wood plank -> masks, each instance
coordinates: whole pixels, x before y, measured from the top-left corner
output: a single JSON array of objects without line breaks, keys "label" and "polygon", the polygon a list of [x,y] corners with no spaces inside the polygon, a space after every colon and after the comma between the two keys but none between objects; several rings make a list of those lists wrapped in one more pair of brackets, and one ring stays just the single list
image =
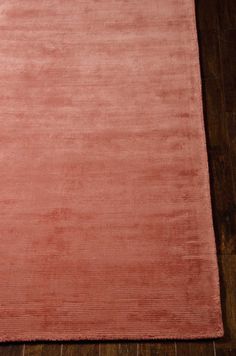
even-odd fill
[{"label": "wood plank", "polygon": [[144,342],[139,344],[138,347],[138,351],[137,355],[140,356],[176,356],[176,346],[175,342],[172,342],[164,341],[162,342]]},{"label": "wood plank", "polygon": [[123,342],[121,343],[120,343],[118,347],[119,349],[119,355],[122,356],[137,356],[137,347],[138,349],[137,343],[133,342],[126,342],[128,343]]},{"label": "wood plank", "polygon": [[79,343],[67,343],[63,344],[61,356],[95,356],[99,355],[99,344],[97,343],[81,342],[77,342]]},{"label": "wood plank", "polygon": [[234,0],[219,0],[218,3],[219,3],[219,7],[220,21],[219,20],[220,26],[223,30],[224,29],[236,28],[236,1]]},{"label": "wood plank", "polygon": [[236,34],[236,29],[224,30],[220,31],[220,49],[222,65],[223,83],[225,107],[226,112],[236,112],[236,48],[235,44]]},{"label": "wood plank", "polygon": [[119,343],[115,342],[110,342],[112,343],[100,343],[99,348],[100,352],[99,355],[102,356],[137,356],[137,343],[133,342],[123,342]]},{"label": "wood plank", "polygon": [[201,30],[216,30],[218,27],[219,22],[218,15],[219,14],[218,5],[216,0],[195,0],[196,6],[196,15],[197,19],[198,27]]},{"label": "wood plank", "polygon": [[215,342],[215,347],[218,354],[231,349],[236,349],[236,287],[235,289],[236,281],[236,255],[219,256],[221,279],[221,289],[223,313],[224,319],[224,323],[225,333],[224,338],[220,339]]},{"label": "wood plank", "polygon": [[61,356],[61,344],[59,343],[33,343],[31,344],[29,343],[25,345],[24,356]]},{"label": "wood plank", "polygon": [[236,348],[229,347],[229,348],[222,349],[218,350],[216,350],[216,356],[235,356],[236,354]]},{"label": "wood plank", "polygon": [[206,125],[207,135],[209,139],[208,142],[209,150],[217,151],[221,150],[225,147],[226,143],[226,131],[225,122],[221,119],[223,118],[224,110],[223,98],[221,80],[216,76],[207,76],[202,79],[203,102],[204,108],[204,117]]},{"label": "wood plank", "polygon": [[43,344],[39,343],[41,344],[32,344],[28,343],[30,344],[25,344],[24,356],[41,356],[42,354]]},{"label": "wood plank", "polygon": [[99,356],[114,356],[118,355],[118,348],[119,344],[113,343],[101,343],[99,346]]},{"label": "wood plank", "polygon": [[218,31],[214,30],[208,31],[210,30],[201,30],[203,31],[198,31],[198,37],[200,50],[201,68],[201,73],[204,78],[210,77],[215,78],[220,78],[220,74],[221,68],[219,50],[219,44]]},{"label": "wood plank", "polygon": [[182,341],[184,342],[178,342],[177,345],[177,356],[183,356],[181,355],[188,356],[214,356],[214,348],[213,341],[207,341],[197,342],[199,341],[193,342],[188,342]]},{"label": "wood plank", "polygon": [[24,347],[23,344],[15,344],[8,343],[4,344],[1,344],[0,349],[0,356],[21,356],[23,355],[23,351]]},{"label": "wood plank", "polygon": [[226,159],[226,152],[221,153],[211,154],[211,170],[213,174],[212,180],[214,188],[214,193],[212,193],[212,197],[214,208],[214,217],[216,236],[216,241],[219,254],[234,254],[236,250],[235,232],[233,226],[235,217],[234,213],[235,209],[234,206],[234,202],[232,198],[233,192],[233,186],[231,166],[229,156]]},{"label": "wood plank", "polygon": [[[236,163],[235,165],[236,159],[236,113],[227,113],[226,116],[227,129],[228,135],[229,145],[230,147],[229,152],[231,156],[231,161],[233,181],[234,185],[232,193],[233,193],[234,204],[233,217],[233,222],[232,227],[234,230],[234,234],[236,229],[235,225],[236,225],[235,221],[236,209]],[[235,240],[236,242],[236,237]]]}]

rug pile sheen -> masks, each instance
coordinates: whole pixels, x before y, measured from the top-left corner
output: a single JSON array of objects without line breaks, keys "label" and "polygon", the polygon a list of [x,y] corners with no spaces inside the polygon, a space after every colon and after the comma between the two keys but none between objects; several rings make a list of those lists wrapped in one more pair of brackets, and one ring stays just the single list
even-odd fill
[{"label": "rug pile sheen", "polygon": [[222,330],[217,263],[210,202],[208,169],[203,120],[198,50],[193,0],[1,0],[0,5],[0,77],[1,83],[0,106],[0,217],[0,340],[61,339],[120,339],[163,338],[196,338],[222,336]]}]

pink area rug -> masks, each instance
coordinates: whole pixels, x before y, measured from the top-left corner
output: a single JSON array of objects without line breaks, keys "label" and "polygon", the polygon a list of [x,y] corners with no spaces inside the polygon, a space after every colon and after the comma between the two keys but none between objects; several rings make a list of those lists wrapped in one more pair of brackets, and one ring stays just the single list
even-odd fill
[{"label": "pink area rug", "polygon": [[198,49],[193,0],[1,0],[0,5],[0,77],[1,83],[0,106],[0,214],[1,218],[0,231],[0,340],[38,340],[121,339],[198,338],[219,337],[223,334],[220,305],[218,272],[210,202],[208,170],[202,107]]}]

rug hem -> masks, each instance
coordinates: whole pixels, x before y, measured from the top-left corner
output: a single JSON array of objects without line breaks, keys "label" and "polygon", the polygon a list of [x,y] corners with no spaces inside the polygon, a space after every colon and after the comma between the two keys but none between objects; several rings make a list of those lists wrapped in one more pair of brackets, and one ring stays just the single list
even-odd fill
[{"label": "rug hem", "polygon": [[123,341],[128,340],[126,341],[151,340],[193,340],[218,339],[224,337],[224,330],[223,329],[211,334],[202,334],[194,335],[190,334],[185,336],[176,335],[166,336],[162,335],[158,336],[148,335],[126,336],[106,336],[102,335],[92,336],[85,336],[79,335],[75,337],[71,337],[64,335],[56,337],[47,337],[41,336],[35,337],[31,336],[27,337],[0,337],[0,343],[11,342],[23,342],[46,341],[50,341],[54,342],[61,341],[69,342],[82,341],[88,342],[89,341],[93,342],[94,341],[117,341],[121,340]]}]

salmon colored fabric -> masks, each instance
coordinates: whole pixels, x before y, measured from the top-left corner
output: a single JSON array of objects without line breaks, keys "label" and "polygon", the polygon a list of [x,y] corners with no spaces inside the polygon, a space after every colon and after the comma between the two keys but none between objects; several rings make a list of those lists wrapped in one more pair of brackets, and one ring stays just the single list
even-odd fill
[{"label": "salmon colored fabric", "polygon": [[211,212],[204,127],[203,123],[198,51],[193,0],[1,0],[0,5],[0,172],[0,340],[63,339],[132,339],[217,337],[222,335],[217,262]]}]

